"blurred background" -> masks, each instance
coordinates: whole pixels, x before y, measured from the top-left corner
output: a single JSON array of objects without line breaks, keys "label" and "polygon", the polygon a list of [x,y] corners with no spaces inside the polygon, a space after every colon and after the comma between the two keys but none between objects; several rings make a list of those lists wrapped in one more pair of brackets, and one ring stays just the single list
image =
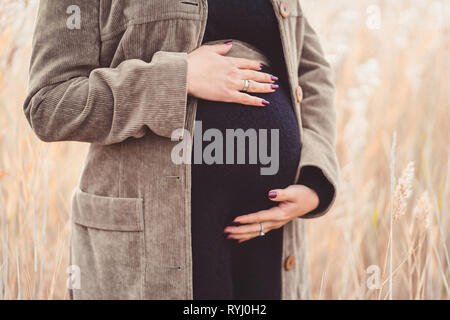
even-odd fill
[{"label": "blurred background", "polygon": [[[307,222],[312,298],[320,299],[450,299],[449,225],[450,123],[450,2],[443,0],[357,0],[301,0],[304,13],[318,33],[329,60],[335,69],[337,86],[338,130],[337,146],[342,176],[342,185],[335,208],[325,217]],[[70,195],[77,183],[88,144],[69,142],[47,144],[39,141],[30,129],[22,110],[25,94],[33,25],[37,6],[37,0],[0,0],[0,299],[66,299],[66,289],[69,242]]]}]

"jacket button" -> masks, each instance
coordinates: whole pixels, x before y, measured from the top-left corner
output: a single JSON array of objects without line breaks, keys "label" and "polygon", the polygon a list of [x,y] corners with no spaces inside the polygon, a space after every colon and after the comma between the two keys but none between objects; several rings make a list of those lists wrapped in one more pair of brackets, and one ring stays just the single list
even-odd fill
[{"label": "jacket button", "polygon": [[290,255],[286,258],[285,263],[285,270],[288,271],[292,270],[294,266],[295,262],[295,257],[292,255]]},{"label": "jacket button", "polygon": [[296,97],[298,102],[301,103],[303,99],[303,90],[301,86],[298,86],[296,90]]},{"label": "jacket button", "polygon": [[281,1],[279,7],[280,9],[280,13],[283,18],[287,18],[289,15],[289,7],[286,1]]}]

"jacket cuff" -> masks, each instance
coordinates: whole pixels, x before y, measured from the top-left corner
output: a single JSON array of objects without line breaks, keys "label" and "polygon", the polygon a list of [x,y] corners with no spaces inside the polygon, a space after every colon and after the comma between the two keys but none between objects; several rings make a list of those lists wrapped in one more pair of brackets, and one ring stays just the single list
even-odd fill
[{"label": "jacket cuff", "polygon": [[300,218],[315,218],[321,216],[331,204],[332,200],[333,201],[335,190],[332,184],[328,181],[319,168],[312,166],[306,166],[301,169],[300,177],[297,183],[308,187],[314,190],[318,194],[319,200],[319,204],[317,208],[303,216]]},{"label": "jacket cuff", "polygon": [[[145,77],[141,83],[145,86],[141,89],[149,92],[148,96],[144,96],[141,112],[143,123],[156,134],[163,137],[170,138],[173,132],[178,129],[184,129],[186,120],[188,95],[187,90],[187,74],[188,68],[187,53],[181,52],[168,52],[160,51],[154,54],[152,61],[147,67],[153,68],[152,72],[143,72],[141,76]],[[145,134],[145,128],[143,128],[142,136]]]},{"label": "jacket cuff", "polygon": [[[340,179],[338,163],[334,147],[323,138],[315,132],[307,128],[303,128],[302,150],[300,164],[300,172],[299,181],[317,191],[321,200],[320,194],[327,195],[321,204],[312,212],[300,217],[306,219],[320,217],[328,212],[331,208],[335,201]],[[320,178],[312,177],[308,178],[309,172],[302,170],[308,167],[314,167],[318,170]],[[306,173],[305,179],[302,175]]]}]

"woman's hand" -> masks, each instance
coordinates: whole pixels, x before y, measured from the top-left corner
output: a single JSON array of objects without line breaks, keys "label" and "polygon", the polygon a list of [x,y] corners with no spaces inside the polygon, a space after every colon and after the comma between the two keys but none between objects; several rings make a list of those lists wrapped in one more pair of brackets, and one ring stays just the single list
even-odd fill
[{"label": "woman's hand", "polygon": [[285,189],[269,191],[268,197],[273,201],[280,202],[279,205],[270,209],[237,217],[234,222],[242,224],[241,226],[229,226],[225,228],[224,232],[229,234],[227,238],[239,240],[239,243],[249,240],[256,237],[260,236],[260,222],[263,226],[263,232],[266,233],[272,230],[280,228],[289,222],[310,212],[318,207],[319,203],[319,198],[316,192],[310,188],[303,185],[292,185]]},{"label": "woman's hand", "polygon": [[265,100],[240,91],[244,89],[245,80],[252,80],[247,91],[257,93],[270,93],[275,91],[279,87],[273,84],[278,78],[270,74],[259,72],[262,68],[261,63],[257,61],[248,59],[229,57],[224,56],[232,49],[232,41],[226,44],[208,45],[204,45],[192,52],[188,56],[188,72],[187,76],[188,88],[188,94],[205,100],[237,103],[246,105],[257,106],[264,106],[270,103]]}]

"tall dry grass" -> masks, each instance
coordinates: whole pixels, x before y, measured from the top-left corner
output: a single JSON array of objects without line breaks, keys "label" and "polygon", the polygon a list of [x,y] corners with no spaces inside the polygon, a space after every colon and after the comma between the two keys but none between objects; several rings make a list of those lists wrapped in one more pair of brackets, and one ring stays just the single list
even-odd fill
[{"label": "tall dry grass", "polygon": [[[447,1],[431,1],[411,0],[385,1],[304,0],[302,4],[306,15],[320,35],[329,59],[335,68],[338,87],[338,151],[342,173],[342,183],[337,205],[327,216],[308,222],[312,295],[319,299],[450,299],[449,280],[449,199],[450,195],[449,102],[449,25],[450,9]],[[22,104],[25,93],[31,34],[36,6],[36,0],[1,0],[0,6],[0,299],[61,299],[66,297],[70,195],[77,183],[87,144],[69,142],[49,144],[41,143],[31,131],[22,112]],[[381,20],[376,16],[379,8]]]}]

